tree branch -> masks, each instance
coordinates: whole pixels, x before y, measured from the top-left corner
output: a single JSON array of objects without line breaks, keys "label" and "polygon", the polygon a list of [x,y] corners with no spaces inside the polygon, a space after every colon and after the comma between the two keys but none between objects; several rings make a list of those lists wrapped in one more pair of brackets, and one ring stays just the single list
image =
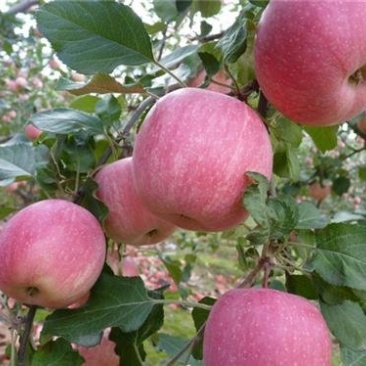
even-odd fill
[{"label": "tree branch", "polygon": [[37,5],[39,4],[39,0],[24,0],[19,3],[11,7],[6,13],[9,14],[14,14],[27,12],[32,6]]}]

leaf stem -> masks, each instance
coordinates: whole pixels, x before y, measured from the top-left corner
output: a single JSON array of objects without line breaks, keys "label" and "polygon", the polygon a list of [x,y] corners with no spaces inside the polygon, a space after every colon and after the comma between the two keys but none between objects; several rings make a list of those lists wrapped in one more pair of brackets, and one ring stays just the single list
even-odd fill
[{"label": "leaf stem", "polygon": [[18,362],[17,366],[26,366],[27,362],[26,361],[26,351],[33,324],[33,321],[37,310],[37,306],[33,305],[29,307],[29,310],[27,316],[25,320],[25,324],[23,333],[20,337],[20,344],[18,352]]},{"label": "leaf stem", "polygon": [[154,60],[154,63],[164,71],[172,77],[183,87],[187,87],[187,85],[171,71],[158,61],[156,60]]}]

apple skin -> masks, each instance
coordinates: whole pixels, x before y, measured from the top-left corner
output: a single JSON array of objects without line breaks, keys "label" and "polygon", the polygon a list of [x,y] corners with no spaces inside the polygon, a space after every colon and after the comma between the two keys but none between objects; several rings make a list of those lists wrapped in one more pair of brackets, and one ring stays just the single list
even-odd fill
[{"label": "apple skin", "polygon": [[32,124],[27,124],[24,129],[24,133],[25,135],[29,140],[34,141],[38,139],[42,133],[42,131]]},{"label": "apple skin", "polygon": [[283,114],[297,123],[322,126],[338,124],[354,117],[366,108],[366,21],[366,2],[362,0],[354,1],[331,1],[271,0],[263,14],[258,27],[255,42],[255,69],[258,82],[267,99]]},{"label": "apple skin", "polygon": [[238,289],[230,290],[218,299],[211,310],[205,328],[203,346],[203,360],[205,366],[262,366],[266,365],[277,366],[287,365],[306,366],[331,366],[331,340],[327,326],[319,310],[309,301],[298,296],[270,289],[253,288],[251,289]]},{"label": "apple skin", "polygon": [[357,122],[356,126],[359,131],[364,135],[366,135],[366,118],[364,119],[363,119],[358,122]]},{"label": "apple skin", "polygon": [[248,214],[242,204],[243,193],[252,181],[244,174],[249,171],[259,172],[270,179],[272,172],[272,149],[267,131],[260,117],[246,104],[223,94],[196,88],[184,88],[168,94],[160,99],[150,111],[136,138],[133,156],[133,166],[136,189],[143,203],[155,214],[185,229],[205,231],[221,231],[236,226],[247,218]]},{"label": "apple skin", "polygon": [[106,252],[106,244],[103,230],[94,216],[87,210],[71,202],[60,199],[48,199],[30,205],[16,213],[6,224],[0,234],[0,290],[9,296],[24,304],[33,305],[49,308],[64,308],[78,300],[89,291],[96,281],[100,274],[104,264]]},{"label": "apple skin", "polygon": [[162,241],[168,237],[176,228],[174,225],[152,214],[141,201],[136,192],[133,180],[132,165],[132,158],[128,157],[104,166],[97,174],[95,179],[99,186],[96,193],[98,198],[108,207],[109,213],[104,223],[104,227],[108,237],[112,238],[114,241],[137,246],[143,245],[154,244]]}]

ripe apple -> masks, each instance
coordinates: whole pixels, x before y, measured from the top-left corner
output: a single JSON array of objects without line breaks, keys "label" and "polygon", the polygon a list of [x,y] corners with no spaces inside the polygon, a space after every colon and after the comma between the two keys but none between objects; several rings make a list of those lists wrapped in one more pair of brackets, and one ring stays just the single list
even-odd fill
[{"label": "ripe apple", "polygon": [[293,1],[271,0],[260,21],[255,42],[255,71],[260,86],[268,100],[282,113],[293,121],[307,125],[332,125],[341,123],[356,116],[366,108],[366,27],[366,1]]},{"label": "ripe apple", "polygon": [[328,182],[319,183],[317,180],[309,185],[309,192],[310,196],[316,200],[322,200],[329,196],[331,192],[331,184]]},{"label": "ripe apple", "polygon": [[48,199],[30,205],[16,213],[6,224],[0,234],[0,290],[22,303],[50,308],[61,308],[66,307],[79,299],[90,290],[99,276],[105,260],[106,246],[103,230],[94,216],[87,210],[69,201],[58,199]]},{"label": "ripe apple", "polygon": [[37,140],[42,133],[42,131],[32,124],[27,124],[24,129],[24,133],[27,138],[32,141],[33,141]]},{"label": "ripe apple", "polygon": [[155,244],[167,238],[174,231],[175,226],[152,214],[145,206],[137,195],[133,181],[132,168],[132,158],[128,157],[104,166],[97,174],[95,179],[99,186],[96,195],[108,207],[109,212],[104,224],[107,236],[118,242],[122,242],[126,244],[137,245]]},{"label": "ripe apple", "polygon": [[78,346],[77,348],[80,355],[83,356],[84,360],[83,366],[120,366],[120,358],[114,351],[115,347],[115,343],[108,339],[109,330],[105,331],[101,341],[99,345],[92,347],[86,348],[88,347]]},{"label": "ripe apple", "polygon": [[136,138],[133,159],[134,178],[137,191],[144,204],[155,214],[185,229],[208,231],[221,231],[237,225],[247,218],[248,214],[242,203],[242,197],[251,180],[245,173],[253,170],[270,178],[272,173],[272,149],[267,131],[260,117],[246,104],[224,94],[196,88],[184,88],[168,94],[160,99],[150,111]]},{"label": "ripe apple", "polygon": [[212,308],[205,327],[203,346],[203,360],[205,366],[263,366],[267,365],[276,366],[288,365],[305,366],[331,366],[331,342],[327,326],[319,310],[309,301],[298,296],[270,289],[251,288],[253,289],[238,289],[230,290],[219,298]]}]

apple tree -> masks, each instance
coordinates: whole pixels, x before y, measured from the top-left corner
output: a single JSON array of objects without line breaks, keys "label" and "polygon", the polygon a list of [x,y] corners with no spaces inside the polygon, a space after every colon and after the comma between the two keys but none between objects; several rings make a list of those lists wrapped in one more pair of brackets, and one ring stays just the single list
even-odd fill
[{"label": "apple tree", "polygon": [[[12,336],[3,359],[11,365],[86,365],[101,364],[130,366],[163,364],[208,365],[366,365],[366,218],[365,195],[366,167],[366,2],[243,0],[233,3],[219,0],[83,1],[27,1],[10,2],[0,15],[1,28],[0,173],[1,198],[0,217],[0,319],[9,327]],[[195,297],[191,286],[202,250],[206,248],[236,250],[231,265],[240,273],[222,295],[211,291]],[[151,283],[126,253],[146,247],[159,252],[160,268],[151,258],[145,265],[167,280]],[[191,316],[193,337],[175,336],[166,326],[167,307]],[[164,254],[169,246],[185,248],[185,256],[179,260]],[[204,283],[210,275],[202,271],[198,279]]]}]

